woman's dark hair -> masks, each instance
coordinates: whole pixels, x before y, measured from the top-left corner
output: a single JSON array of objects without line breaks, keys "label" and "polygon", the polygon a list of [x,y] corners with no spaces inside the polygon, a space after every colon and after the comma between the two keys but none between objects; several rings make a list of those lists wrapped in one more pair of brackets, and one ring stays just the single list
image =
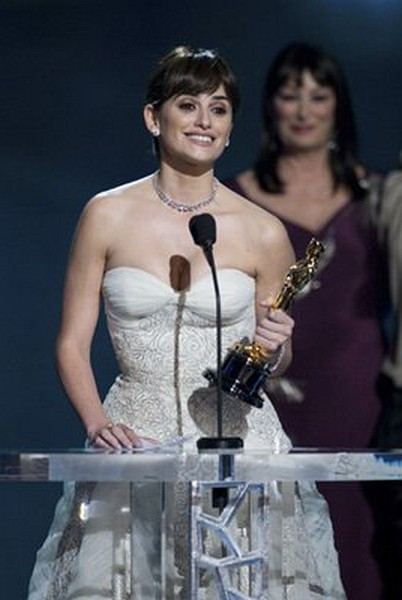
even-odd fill
[{"label": "woman's dark hair", "polygon": [[263,133],[260,148],[254,168],[257,179],[261,188],[270,193],[282,193],[283,185],[278,173],[278,160],[283,152],[283,146],[277,132],[274,100],[280,88],[290,80],[295,80],[299,86],[302,82],[302,76],[307,70],[320,85],[329,87],[334,91],[336,99],[335,123],[329,158],[335,189],[342,184],[347,186],[356,198],[362,198],[367,191],[359,180],[357,173],[359,164],[357,158],[357,134],[350,96],[347,83],[341,69],[334,59],[321,49],[304,43],[292,43],[286,47],[277,55],[267,73],[263,94]]},{"label": "woman's dark hair", "polygon": [[234,114],[239,106],[240,98],[239,89],[234,75],[227,62],[213,50],[205,49],[194,49],[184,46],[180,46],[175,48],[160,60],[149,81],[146,102],[152,104],[156,109],[160,108],[165,101],[174,96],[182,94],[196,95],[200,93],[213,93],[222,83],[224,87]]}]

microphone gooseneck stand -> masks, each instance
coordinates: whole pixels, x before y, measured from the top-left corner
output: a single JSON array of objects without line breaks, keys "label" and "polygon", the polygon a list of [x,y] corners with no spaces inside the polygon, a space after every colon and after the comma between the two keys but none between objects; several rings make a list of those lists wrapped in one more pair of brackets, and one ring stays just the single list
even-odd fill
[{"label": "microphone gooseneck stand", "polygon": [[[221,332],[221,307],[220,294],[214,257],[212,247],[216,240],[216,226],[215,219],[209,214],[205,213],[200,215],[194,216],[190,219],[189,226],[195,244],[201,246],[212,273],[216,304],[216,388],[217,410],[217,435],[213,437],[203,437],[197,440],[197,447],[200,452],[211,450],[234,450],[243,448],[243,440],[238,437],[224,437],[223,430],[222,367],[221,362],[222,349]],[[219,479],[223,481],[233,474],[233,455],[222,453],[219,457]],[[228,487],[218,488],[213,489],[212,499],[213,505],[221,510],[226,506],[228,499]]]}]

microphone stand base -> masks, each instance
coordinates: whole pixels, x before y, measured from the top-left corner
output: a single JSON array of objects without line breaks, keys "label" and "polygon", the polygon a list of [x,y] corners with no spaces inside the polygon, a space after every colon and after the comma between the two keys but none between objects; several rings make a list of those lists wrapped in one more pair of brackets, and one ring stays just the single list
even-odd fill
[{"label": "microphone stand base", "polygon": [[197,440],[197,447],[200,452],[207,450],[224,450],[239,449],[243,448],[243,440],[238,437],[204,437]]}]

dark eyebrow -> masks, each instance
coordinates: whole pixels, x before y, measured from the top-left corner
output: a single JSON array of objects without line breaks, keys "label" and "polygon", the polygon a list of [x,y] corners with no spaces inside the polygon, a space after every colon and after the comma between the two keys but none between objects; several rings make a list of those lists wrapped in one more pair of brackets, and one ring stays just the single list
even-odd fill
[{"label": "dark eyebrow", "polygon": [[[214,101],[225,101],[231,104],[231,102],[228,96],[224,95],[212,95],[211,98]],[[196,99],[199,94],[185,93],[180,93],[182,94],[178,94],[175,96],[176,98],[185,97]],[[199,92],[202,93],[204,92]]]},{"label": "dark eyebrow", "polygon": [[225,95],[216,95],[211,97],[213,98],[211,99],[216,100],[222,100],[230,102],[229,97]]}]

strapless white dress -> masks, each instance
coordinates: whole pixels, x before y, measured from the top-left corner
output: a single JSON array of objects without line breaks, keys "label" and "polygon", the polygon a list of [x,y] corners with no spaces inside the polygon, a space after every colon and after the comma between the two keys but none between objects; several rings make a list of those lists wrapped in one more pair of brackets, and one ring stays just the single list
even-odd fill
[{"label": "strapless white dress", "polygon": [[[205,368],[215,369],[216,360],[215,298],[212,277],[208,275],[193,283],[189,290],[178,292],[154,276],[138,268],[116,267],[105,273],[102,290],[109,330],[120,371],[104,402],[105,411],[113,422],[124,422],[142,436],[148,436],[167,442],[180,439],[192,447],[201,436],[216,434],[216,414],[214,402],[200,400],[207,383],[203,375]],[[128,486],[124,484],[67,484],[64,495],[59,502],[50,532],[38,554],[29,589],[28,600],[96,600],[125,598],[116,578],[116,557],[129,538],[130,523],[128,513],[123,508],[128,506]],[[339,574],[337,554],[334,547],[332,528],[326,504],[313,485],[300,483],[295,514],[296,523],[287,542],[292,545],[292,565],[285,564],[283,573],[276,573],[269,599],[295,598],[301,600],[324,598],[338,600],[345,598]],[[223,435],[243,437],[245,448],[262,448],[274,452],[289,450],[290,445],[271,403],[267,397],[261,410],[236,400],[225,398],[223,405]],[[222,345],[223,351],[245,336],[252,338],[255,327],[255,281],[243,272],[233,269],[218,270],[222,310]],[[183,571],[187,551],[180,528],[180,517],[176,523],[178,532],[175,550],[178,572]],[[304,582],[305,595],[301,598],[291,594],[300,579]],[[174,597],[187,598],[182,576],[178,575],[178,592]],[[151,593],[137,600],[155,600],[155,596]],[[282,556],[286,564],[287,551],[283,547]],[[86,506],[86,517],[82,518],[82,506]],[[214,600],[206,591],[206,599]],[[124,566],[118,564],[120,575]]]}]

